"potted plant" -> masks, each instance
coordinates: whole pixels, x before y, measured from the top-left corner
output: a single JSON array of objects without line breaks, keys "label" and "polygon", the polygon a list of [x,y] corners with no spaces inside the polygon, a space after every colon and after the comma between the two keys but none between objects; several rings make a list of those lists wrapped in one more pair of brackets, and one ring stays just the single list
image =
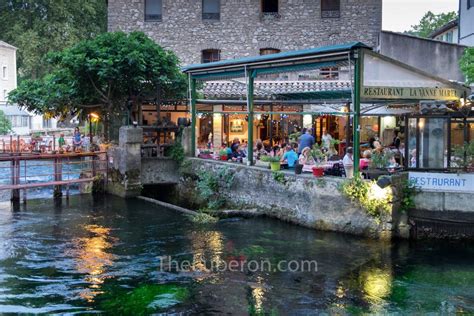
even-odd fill
[{"label": "potted plant", "polygon": [[256,166],[264,167],[265,168],[269,169],[270,167],[270,159],[269,161],[270,156],[264,155],[262,156],[261,156],[259,160],[256,160]]},{"label": "potted plant", "polygon": [[295,165],[295,174],[301,174],[304,166],[305,165],[301,164],[297,161]]},{"label": "potted plant", "polygon": [[370,179],[378,179],[380,176],[389,174],[387,167],[389,166],[390,158],[389,154],[382,152],[378,152],[376,151],[372,153],[367,173]]},{"label": "potted plant", "polygon": [[228,159],[228,155],[226,150],[225,149],[221,149],[219,152],[219,156],[221,161],[227,161]]},{"label": "potted plant", "polygon": [[276,156],[267,156],[266,160],[267,159],[269,161],[271,170],[274,171],[279,171],[280,169],[280,157]]},{"label": "potted plant", "polygon": [[323,165],[325,164],[327,157],[318,144],[315,144],[312,149],[311,152],[316,164],[315,165],[312,169],[313,175],[316,177],[323,177],[324,175],[324,170],[325,170]]},{"label": "potted plant", "polygon": [[[200,152],[198,156],[199,157],[205,159],[212,159],[212,153],[209,149],[205,149],[201,151]],[[226,155],[227,157],[227,154]]]}]

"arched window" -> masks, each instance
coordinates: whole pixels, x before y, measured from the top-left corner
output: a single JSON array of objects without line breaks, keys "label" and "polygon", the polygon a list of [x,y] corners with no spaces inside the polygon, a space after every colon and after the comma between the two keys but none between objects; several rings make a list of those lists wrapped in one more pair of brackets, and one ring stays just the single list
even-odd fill
[{"label": "arched window", "polygon": [[208,63],[218,61],[220,60],[220,50],[216,49],[205,49],[207,50],[202,50],[202,55],[201,62],[204,63]]},{"label": "arched window", "polygon": [[278,49],[272,48],[264,48],[260,49],[260,55],[266,55],[279,53],[282,52]]}]

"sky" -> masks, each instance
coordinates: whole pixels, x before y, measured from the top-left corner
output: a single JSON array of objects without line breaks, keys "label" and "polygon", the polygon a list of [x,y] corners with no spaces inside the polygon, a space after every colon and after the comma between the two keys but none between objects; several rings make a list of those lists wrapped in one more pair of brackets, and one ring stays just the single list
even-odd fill
[{"label": "sky", "polygon": [[383,0],[383,30],[395,31],[399,32],[409,30],[411,26],[417,24],[428,10],[436,14],[439,13],[453,11],[458,11],[459,0]]}]

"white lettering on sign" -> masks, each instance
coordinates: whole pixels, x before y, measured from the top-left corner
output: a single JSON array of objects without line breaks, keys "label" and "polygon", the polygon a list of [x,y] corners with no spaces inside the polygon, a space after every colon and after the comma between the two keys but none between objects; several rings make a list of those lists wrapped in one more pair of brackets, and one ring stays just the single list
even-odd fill
[{"label": "white lettering on sign", "polygon": [[415,184],[420,190],[425,191],[450,192],[470,192],[474,193],[474,174],[457,174],[435,173],[409,172],[409,178],[410,182]]}]

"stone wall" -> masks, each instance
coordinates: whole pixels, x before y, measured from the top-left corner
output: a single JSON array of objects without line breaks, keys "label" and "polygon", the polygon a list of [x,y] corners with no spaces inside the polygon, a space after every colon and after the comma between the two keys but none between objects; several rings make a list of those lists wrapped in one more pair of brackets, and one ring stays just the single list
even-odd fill
[{"label": "stone wall", "polygon": [[141,146],[143,139],[143,129],[124,126],[120,128],[119,135],[120,135],[119,146],[111,148],[108,153],[109,159],[109,180],[107,184],[107,190],[109,193],[123,197],[132,197],[140,195],[142,190],[141,181],[142,167],[141,160]]},{"label": "stone wall", "polygon": [[380,33],[380,53],[387,56],[419,69],[448,80],[454,80],[464,82],[465,78],[460,69],[459,62],[465,50],[465,46],[412,36],[393,32],[384,31]]},{"label": "stone wall", "polygon": [[337,43],[360,41],[375,47],[381,30],[382,12],[382,0],[341,0],[340,18],[321,18],[320,0],[279,0],[279,17],[260,16],[260,0],[221,0],[221,17],[219,21],[209,22],[202,20],[202,0],[163,0],[163,9],[162,22],[144,22],[144,0],[108,0],[108,27],[109,31],[122,30],[128,32],[140,30],[144,32],[162,46],[175,52],[181,60],[182,64],[201,63],[201,50],[208,49],[221,49],[221,59],[258,55],[261,48],[273,48],[285,51],[301,49]]},{"label": "stone wall", "polygon": [[[266,215],[315,229],[342,232],[376,238],[392,238],[392,214],[387,214],[380,220],[366,214],[366,212],[357,205],[346,198],[339,192],[338,187],[345,179],[334,177],[324,177],[319,180],[308,174],[296,175],[292,172],[285,172],[285,184],[275,180],[271,171],[266,169],[223,162],[198,159],[189,159],[191,163],[188,172],[195,175],[200,169],[209,172],[217,172],[222,168],[230,168],[234,173],[235,177],[231,189],[227,190],[225,194],[228,202],[233,206],[239,208],[257,208]],[[188,177],[186,181],[180,184],[178,189],[182,199],[197,199],[192,180]]]},{"label": "stone wall", "polygon": [[141,182],[143,185],[164,184],[171,184],[179,182],[179,174],[177,164],[172,158],[166,157],[154,157],[150,158],[142,158],[141,163],[142,163],[141,170]]}]

